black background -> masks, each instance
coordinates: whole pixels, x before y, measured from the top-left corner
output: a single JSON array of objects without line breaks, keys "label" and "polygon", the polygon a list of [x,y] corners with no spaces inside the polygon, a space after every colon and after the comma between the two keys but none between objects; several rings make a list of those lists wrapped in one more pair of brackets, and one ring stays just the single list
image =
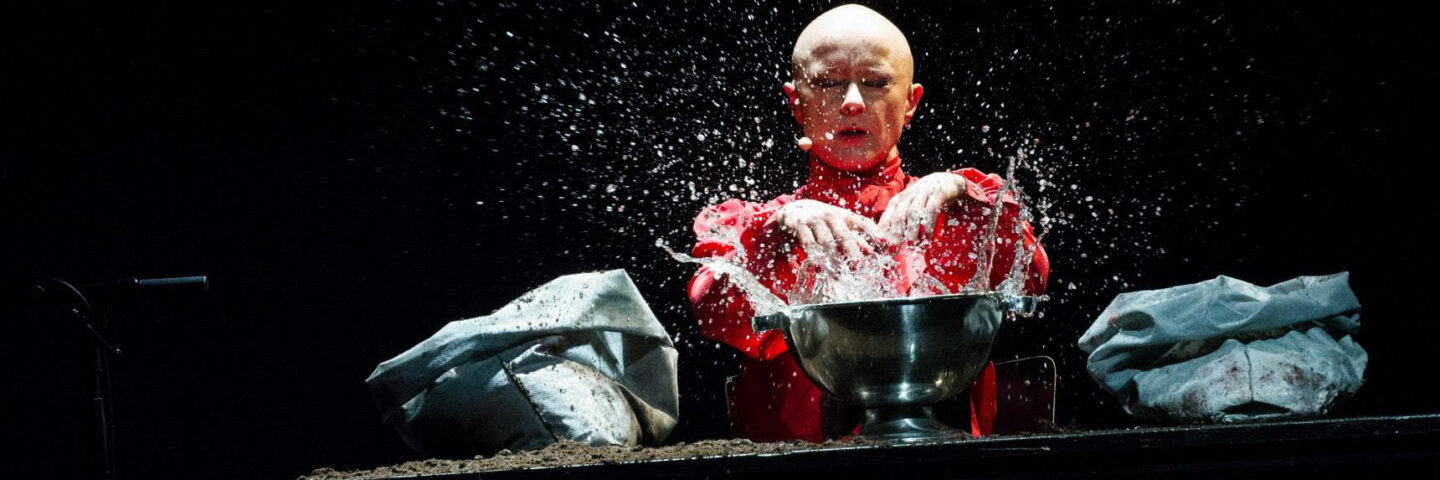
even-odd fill
[{"label": "black background", "polygon": [[[78,477],[89,442],[89,355],[75,327],[27,317],[26,287],[46,277],[91,282],[131,276],[210,275],[209,296],[157,295],[111,301],[112,336],[128,353],[114,365],[121,476],[289,477],[323,466],[359,469],[416,458],[380,420],[362,382],[376,364],[420,341],[449,320],[481,315],[559,274],[627,267],[681,350],[682,420],[672,442],[725,436],[721,382],[734,369],[734,354],[695,333],[683,293],[691,267],[667,260],[656,241],[685,250],[692,216],[706,205],[734,196],[759,200],[790,191],[805,172],[779,90],[794,35],[829,4],[624,2],[578,6],[436,2],[333,4],[161,2],[110,4],[36,2],[4,18],[4,118],[0,160],[6,369],[5,432],[19,472]],[[1052,262],[1051,298],[1043,317],[1010,324],[996,357],[1049,354],[1062,363],[1059,423],[1082,428],[1126,425],[1124,414],[1088,378],[1074,340],[1116,293],[1228,275],[1266,285],[1299,275],[1347,271],[1364,308],[1360,342],[1371,353],[1367,384],[1340,415],[1436,412],[1437,402],[1418,389],[1429,380],[1432,344],[1430,224],[1440,218],[1430,198],[1437,74],[1432,9],[1387,3],[1271,2],[914,2],[874,5],[908,33],[927,92],[919,119],[900,145],[911,174],[970,165],[996,172],[1021,144],[1030,149],[1019,178],[1040,211]]]}]

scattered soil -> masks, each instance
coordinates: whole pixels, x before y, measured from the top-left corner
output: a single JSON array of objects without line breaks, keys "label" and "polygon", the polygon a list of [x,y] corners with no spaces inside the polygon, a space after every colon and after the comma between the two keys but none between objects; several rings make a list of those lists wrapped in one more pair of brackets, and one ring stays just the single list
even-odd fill
[{"label": "scattered soil", "polygon": [[305,476],[300,476],[301,480],[347,480],[378,479],[408,476],[492,472],[535,468],[624,463],[658,460],[781,453],[794,451],[877,444],[860,439],[844,442],[833,440],[822,443],[809,443],[801,441],[758,443],[742,439],[709,440],[658,447],[591,446],[568,440],[557,442],[543,449],[512,453],[505,449],[491,457],[478,456],[469,460],[433,459],[414,461],[367,470],[339,471],[332,468],[320,468]]},{"label": "scattered soil", "polygon": [[[849,436],[846,440],[828,440],[822,443],[810,443],[802,441],[776,442],[754,442],[743,439],[707,440],[656,447],[591,446],[570,440],[562,440],[539,450],[515,452],[503,450],[490,457],[477,456],[472,459],[427,459],[371,469],[342,471],[331,468],[319,468],[305,476],[301,476],[299,480],[356,480],[464,473],[479,473],[541,468],[639,462],[661,460],[785,453],[797,451],[836,448],[882,446],[885,442]],[[1045,422],[1034,432],[1013,433],[985,437],[990,439],[1079,432],[1087,430],[1073,425],[1063,426]]]}]

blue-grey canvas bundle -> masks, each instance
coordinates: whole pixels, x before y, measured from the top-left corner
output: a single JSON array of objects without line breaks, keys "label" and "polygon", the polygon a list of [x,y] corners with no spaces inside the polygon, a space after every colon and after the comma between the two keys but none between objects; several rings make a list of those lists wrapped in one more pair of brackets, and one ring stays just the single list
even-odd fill
[{"label": "blue-grey canvas bundle", "polygon": [[1358,332],[1360,304],[1348,285],[1348,272],[1325,276],[1303,276],[1265,288],[1225,276],[1190,285],[1118,295],[1079,340],[1080,348],[1090,354],[1086,367],[1101,387],[1117,396],[1127,412],[1139,418],[1172,422],[1238,422],[1322,415],[1359,390],[1367,362],[1367,354],[1351,337]]},{"label": "blue-grey canvas bundle", "polygon": [[501,449],[519,450],[540,448],[563,439],[594,445],[658,444],[672,431],[678,418],[677,355],[672,342],[623,269],[563,276],[531,291],[488,316],[450,322],[426,341],[379,365],[366,381],[389,422],[412,448],[431,455],[460,456],[492,453]]}]

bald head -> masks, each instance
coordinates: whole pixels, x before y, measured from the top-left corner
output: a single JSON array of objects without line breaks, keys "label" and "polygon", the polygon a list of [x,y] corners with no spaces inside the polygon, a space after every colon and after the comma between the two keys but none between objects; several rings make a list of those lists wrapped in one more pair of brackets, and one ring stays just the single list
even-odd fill
[{"label": "bald head", "polygon": [[853,172],[868,171],[890,157],[898,156],[897,144],[904,128],[913,117],[923,92],[922,86],[913,82],[913,61],[908,42],[897,27],[875,11],[856,5],[845,5],[826,12],[810,23],[799,36],[792,54],[793,80],[783,86],[793,114],[805,133],[799,144],[814,158],[833,168]]},{"label": "bald head", "polygon": [[799,80],[816,74],[818,69],[826,68],[836,54],[846,50],[867,52],[874,56],[886,59],[889,66],[895,70],[892,75],[899,83],[906,84],[913,80],[913,59],[908,42],[899,28],[877,12],[866,7],[853,4],[846,4],[827,11],[812,21],[801,33],[792,52],[792,74],[794,79]]}]

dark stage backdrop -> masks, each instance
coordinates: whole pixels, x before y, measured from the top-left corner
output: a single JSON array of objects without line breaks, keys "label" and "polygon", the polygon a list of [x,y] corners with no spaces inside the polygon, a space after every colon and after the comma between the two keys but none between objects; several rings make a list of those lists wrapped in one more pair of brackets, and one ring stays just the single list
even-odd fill
[{"label": "dark stage backdrop", "polygon": [[[316,467],[365,468],[416,458],[380,420],[362,382],[376,364],[415,344],[449,321],[485,313],[562,273],[627,268],[681,349],[682,420],[673,441],[724,436],[723,378],[736,368],[735,354],[697,334],[683,293],[693,268],[667,260],[659,245],[688,249],[691,219],[702,207],[732,197],[764,199],[792,190],[805,172],[780,90],[794,36],[826,3],[636,2],[423,2],[35,3],[5,16],[0,57],[6,79],[0,176],[7,388],[2,430],[21,473],[78,477],[89,449],[89,353],[76,326],[26,318],[25,286],[51,276],[86,282],[133,276],[209,275],[214,287],[208,297],[154,296],[110,301],[113,336],[127,354],[114,365],[117,450],[123,477],[291,478]],[[1435,412],[1440,403],[1416,389],[1433,377],[1432,251],[1434,132],[1438,59],[1430,9],[1374,2],[935,2],[874,4],[908,33],[927,94],[901,149],[911,174],[968,166],[995,172],[1023,148],[1022,180],[1052,259],[1051,295],[1042,317],[1007,324],[996,357],[1049,354],[1061,361],[1060,424],[1080,428],[1122,425],[1127,418],[1086,376],[1075,340],[1115,294],[1229,275],[1266,285],[1299,275],[1347,271],[1364,306],[1362,343],[1372,355],[1367,385],[1341,415]]]}]

